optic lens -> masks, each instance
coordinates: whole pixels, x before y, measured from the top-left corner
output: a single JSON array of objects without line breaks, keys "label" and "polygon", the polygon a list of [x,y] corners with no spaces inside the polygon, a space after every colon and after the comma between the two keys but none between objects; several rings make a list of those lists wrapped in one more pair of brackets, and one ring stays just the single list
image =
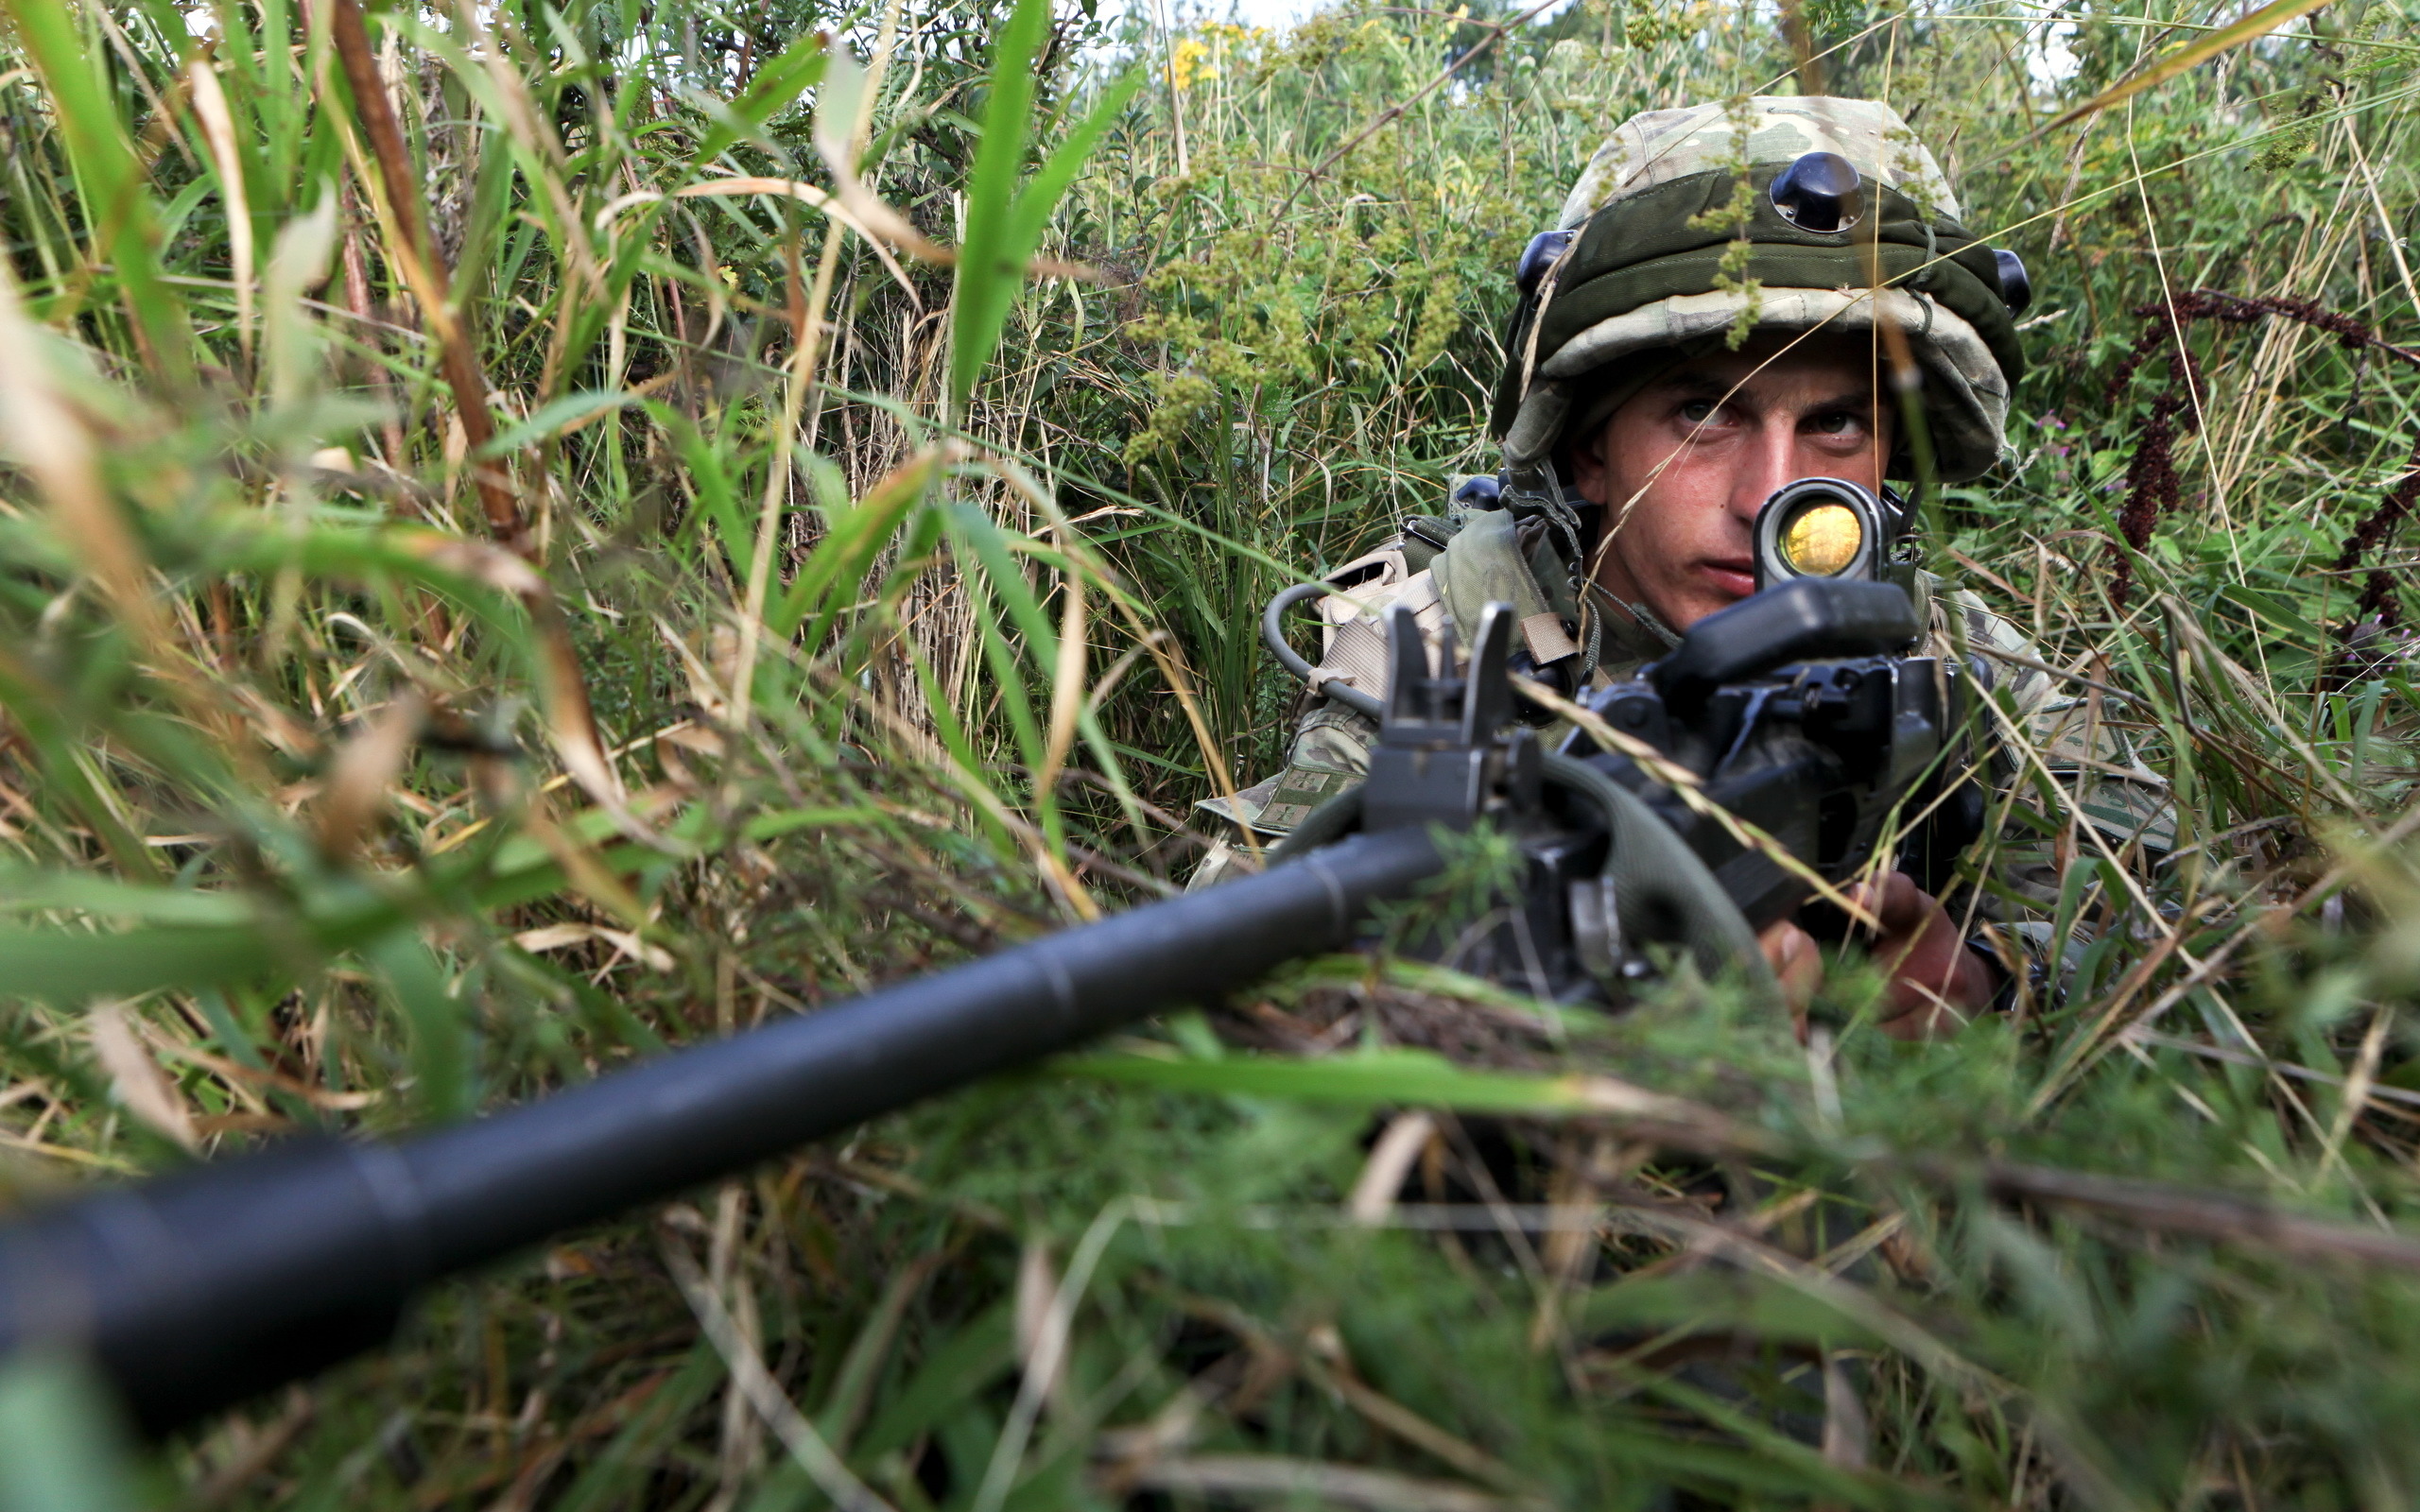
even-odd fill
[{"label": "optic lens", "polygon": [[1845,570],[1856,560],[1861,543],[1861,525],[1855,511],[1841,503],[1827,501],[1815,503],[1795,514],[1784,530],[1779,542],[1781,554],[1789,568],[1801,575],[1829,576]]}]

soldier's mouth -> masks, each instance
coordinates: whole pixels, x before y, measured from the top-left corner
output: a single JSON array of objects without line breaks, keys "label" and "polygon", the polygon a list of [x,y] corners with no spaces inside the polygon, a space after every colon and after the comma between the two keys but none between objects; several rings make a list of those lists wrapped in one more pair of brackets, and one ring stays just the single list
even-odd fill
[{"label": "soldier's mouth", "polygon": [[1755,586],[1753,559],[1745,557],[1707,559],[1697,564],[1697,573],[1706,581],[1731,597],[1743,598],[1754,593]]}]

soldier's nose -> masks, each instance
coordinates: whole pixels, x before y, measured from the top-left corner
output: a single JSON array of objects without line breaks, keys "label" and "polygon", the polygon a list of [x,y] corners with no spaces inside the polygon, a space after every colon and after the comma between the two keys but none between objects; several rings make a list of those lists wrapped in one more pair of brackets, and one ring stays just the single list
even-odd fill
[{"label": "soldier's nose", "polygon": [[1797,465],[1795,426],[1770,421],[1759,427],[1754,443],[1750,449],[1734,482],[1731,510],[1740,518],[1752,522],[1764,502],[1774,491],[1802,474]]}]

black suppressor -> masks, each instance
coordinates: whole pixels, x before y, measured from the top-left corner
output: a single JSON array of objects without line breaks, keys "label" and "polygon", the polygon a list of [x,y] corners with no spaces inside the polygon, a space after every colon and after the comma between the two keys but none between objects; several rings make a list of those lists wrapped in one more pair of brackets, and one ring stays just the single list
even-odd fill
[{"label": "black suppressor", "polygon": [[0,1354],[46,1341],[87,1351],[114,1383],[141,1428],[158,1435],[380,1343],[414,1291],[579,1225],[607,1219],[903,1106],[1035,1060],[1161,1009],[1215,999],[1290,959],[1348,947],[1372,902],[1404,895],[1441,865],[1427,832],[1412,828],[1357,837],[1256,876],[1149,905],[814,1013],[670,1056],[499,1114],[391,1144],[310,1140],[84,1198],[0,1228]]}]

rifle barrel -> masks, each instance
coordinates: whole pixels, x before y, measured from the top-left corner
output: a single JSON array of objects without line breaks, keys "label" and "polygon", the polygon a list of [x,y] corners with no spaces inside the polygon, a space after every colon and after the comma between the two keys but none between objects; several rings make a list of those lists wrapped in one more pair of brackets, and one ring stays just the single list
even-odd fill
[{"label": "rifle barrel", "polygon": [[1372,902],[1404,895],[1442,864],[1425,830],[1358,835],[1253,877],[1150,904],[819,1011],[674,1054],[497,1114],[390,1143],[311,1139],[85,1197],[0,1227],[0,1353],[45,1343],[89,1351],[144,1430],[158,1435],[381,1343],[417,1289],[580,1225],[605,1219],[916,1101],[1045,1057],[1121,1023],[1242,987],[1285,961],[1350,945]]}]

